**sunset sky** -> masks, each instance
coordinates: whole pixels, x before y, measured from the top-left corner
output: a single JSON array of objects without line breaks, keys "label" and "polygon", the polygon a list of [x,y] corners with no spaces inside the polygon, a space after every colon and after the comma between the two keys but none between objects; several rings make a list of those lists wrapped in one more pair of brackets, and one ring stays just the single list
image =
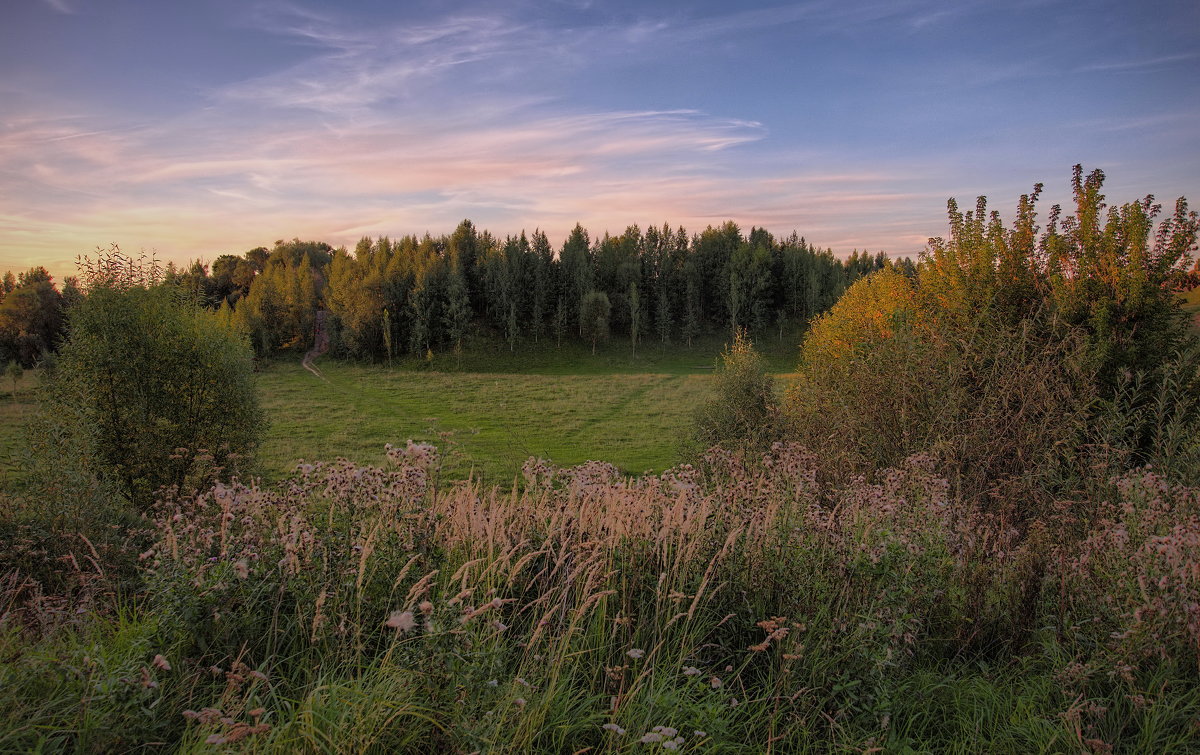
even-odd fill
[{"label": "sunset sky", "polygon": [[448,233],[465,217],[498,235],[541,227],[557,244],[577,221],[594,233],[667,222],[696,231],[728,219],[785,234],[793,230],[842,255],[856,248],[914,256],[930,235],[944,234],[946,197],[969,203],[981,192],[1009,216],[1018,195],[1043,180],[1049,203],[1068,200],[1071,165],[1105,169],[1109,200],[1127,202],[1152,191],[1165,203],[1183,195],[1200,202],[1200,3],[898,0],[781,3],[522,1],[297,3],[250,0],[6,0],[0,14],[0,272],[45,264],[57,277],[73,273],[75,256],[112,243],[180,262],[237,252],[292,236],[352,246],[362,235]]}]

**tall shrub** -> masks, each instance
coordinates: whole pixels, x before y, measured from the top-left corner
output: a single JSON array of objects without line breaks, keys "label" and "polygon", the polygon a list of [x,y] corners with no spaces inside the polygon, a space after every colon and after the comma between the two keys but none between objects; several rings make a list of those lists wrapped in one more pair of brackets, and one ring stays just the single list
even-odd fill
[{"label": "tall shrub", "polygon": [[144,510],[161,486],[181,486],[236,465],[256,444],[263,421],[253,383],[251,353],[245,336],[221,324],[216,317],[184,298],[177,288],[158,284],[156,269],[131,261],[114,248],[84,268],[87,297],[70,313],[69,336],[48,386],[46,412],[47,421],[68,429],[95,475],[112,483],[122,496]]},{"label": "tall shrub", "polygon": [[694,440],[699,449],[719,445],[744,445],[763,450],[780,437],[780,418],[779,403],[772,377],[767,373],[765,360],[755,349],[744,331],[738,330],[733,341],[722,353],[715,372],[713,393],[695,416]]}]

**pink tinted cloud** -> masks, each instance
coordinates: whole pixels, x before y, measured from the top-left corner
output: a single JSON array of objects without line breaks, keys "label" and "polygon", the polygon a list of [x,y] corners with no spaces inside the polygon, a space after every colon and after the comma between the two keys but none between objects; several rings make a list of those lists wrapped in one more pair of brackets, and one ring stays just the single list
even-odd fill
[{"label": "pink tinted cloud", "polygon": [[758,124],[714,118],[694,111],[579,113],[542,112],[535,108],[524,113],[432,131],[419,122],[377,120],[330,129],[318,122],[257,130],[198,122],[183,127],[112,130],[85,129],[76,121],[28,119],[0,133],[0,173],[25,175],[29,182],[20,192],[9,185],[6,214],[0,221],[0,270],[44,263],[59,275],[69,274],[75,255],[115,241],[128,248],[153,249],[176,262],[239,251],[295,235],[351,245],[362,235],[448,232],[465,216],[500,235],[540,227],[559,240],[578,220],[595,233],[668,222],[696,231],[727,219],[784,233],[797,229],[816,243],[838,247],[892,247],[897,219],[925,198],[902,189],[900,181],[881,170],[855,173],[798,167],[788,175],[773,175],[761,165],[747,164],[737,147],[769,136]]}]

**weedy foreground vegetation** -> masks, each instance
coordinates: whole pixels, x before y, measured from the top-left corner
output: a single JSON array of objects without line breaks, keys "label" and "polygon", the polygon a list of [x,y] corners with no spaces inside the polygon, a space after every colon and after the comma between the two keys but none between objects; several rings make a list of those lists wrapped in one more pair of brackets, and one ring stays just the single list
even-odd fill
[{"label": "weedy foreground vegetation", "polygon": [[[747,338],[734,338],[713,380],[714,394],[696,414],[692,460],[657,474],[630,478],[608,462],[561,466],[531,457],[514,488],[451,479],[438,447],[416,441],[386,447],[380,463],[307,461],[279,484],[263,485],[231,473],[241,449],[166,448],[171,478],[150,501],[122,461],[84,453],[89,465],[64,464],[6,507],[0,639],[0,749],[50,751],[166,750],[188,752],[1195,752],[1200,745],[1200,364],[1174,285],[1194,249],[1198,220],[1182,202],[1163,220],[1150,200],[1102,212],[1101,174],[1075,172],[1076,214],[1035,228],[1032,196],[1023,197],[1011,229],[981,203],[964,216],[951,204],[951,237],[935,241],[913,276],[888,268],[858,281],[805,338],[797,380],[781,393]],[[67,434],[49,417],[33,431],[88,451],[88,425]],[[87,412],[82,394],[60,388],[49,395]]]}]

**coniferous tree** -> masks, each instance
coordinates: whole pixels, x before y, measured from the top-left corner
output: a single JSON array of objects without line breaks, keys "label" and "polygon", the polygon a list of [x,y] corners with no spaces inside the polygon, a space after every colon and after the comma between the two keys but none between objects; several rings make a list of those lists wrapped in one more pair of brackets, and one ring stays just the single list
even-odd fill
[{"label": "coniferous tree", "polygon": [[548,239],[544,233],[536,229],[532,238],[530,263],[532,268],[531,280],[530,325],[535,344],[544,331],[546,321],[552,302],[552,277],[553,253]]},{"label": "coniferous tree", "polygon": [[473,311],[478,311],[482,304],[482,286],[477,269],[478,261],[482,254],[484,245],[473,223],[465,218],[446,241],[445,246],[447,255],[460,270],[467,289],[470,305]]},{"label": "coniferous tree", "polygon": [[409,310],[410,332],[409,345],[412,352],[419,355],[431,351],[432,339],[432,294],[426,285],[421,284],[415,287],[409,300]]},{"label": "coniferous tree", "polygon": [[580,317],[580,330],[585,340],[590,341],[593,355],[595,354],[597,342],[607,340],[610,330],[611,303],[606,293],[599,291],[590,291],[584,295],[579,305]]},{"label": "coniferous tree", "polygon": [[518,324],[517,309],[515,302],[509,304],[509,312],[506,321],[505,334],[510,347],[510,352],[515,352],[515,347],[519,332]]},{"label": "coniferous tree", "polygon": [[702,332],[702,322],[703,314],[701,302],[701,291],[702,285],[699,279],[699,271],[690,259],[685,266],[685,279],[686,293],[682,335],[690,349],[693,339]]},{"label": "coniferous tree", "polygon": [[566,335],[570,327],[569,308],[565,299],[560,297],[556,304],[553,326],[555,335],[557,340],[557,347],[561,349],[563,339]]},{"label": "coniferous tree", "polygon": [[664,344],[668,343],[670,339],[672,323],[670,298],[667,287],[663,286],[659,290],[658,304],[656,308],[656,319],[657,331],[661,342]]},{"label": "coniferous tree", "polygon": [[560,263],[562,288],[559,296],[564,299],[569,309],[568,318],[580,323],[580,334],[582,337],[582,321],[579,317],[579,306],[585,294],[593,288],[593,278],[590,245],[588,234],[580,224],[576,225],[562,246],[559,257]]},{"label": "coniferous tree", "polygon": [[470,322],[471,316],[470,302],[464,272],[461,266],[455,264],[449,272],[447,280],[446,301],[442,316],[445,329],[449,340],[452,344],[456,354],[461,354],[462,342]]},{"label": "coniferous tree", "polygon": [[728,300],[729,324],[734,333],[742,329],[761,330],[769,323],[772,301],[770,259],[769,251],[760,239],[759,245],[742,244],[733,254],[729,263],[729,295]]},{"label": "coniferous tree", "polygon": [[641,320],[641,306],[638,293],[637,282],[631,282],[627,299],[628,303],[630,320],[630,336],[632,352],[635,358]]},{"label": "coniferous tree", "polygon": [[382,317],[384,346],[386,351],[387,363],[391,368],[394,352],[392,334],[392,325],[390,311],[385,306]]}]

